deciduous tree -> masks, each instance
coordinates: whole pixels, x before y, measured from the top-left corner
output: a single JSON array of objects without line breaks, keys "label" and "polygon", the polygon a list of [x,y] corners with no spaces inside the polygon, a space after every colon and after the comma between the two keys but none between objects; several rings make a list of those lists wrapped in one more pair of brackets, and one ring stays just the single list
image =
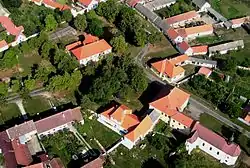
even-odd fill
[{"label": "deciduous tree", "polygon": [[87,23],[85,15],[77,15],[74,21],[74,26],[75,26],[77,30],[84,31],[86,29],[87,25]]},{"label": "deciduous tree", "polygon": [[57,28],[57,24],[58,25],[56,20],[54,16],[51,14],[50,14],[46,16],[45,21],[45,25],[46,31],[53,31]]},{"label": "deciduous tree", "polygon": [[114,51],[120,54],[122,54],[126,52],[128,46],[126,42],[124,37],[121,35],[120,36],[112,38],[112,40],[110,42],[112,46]]}]

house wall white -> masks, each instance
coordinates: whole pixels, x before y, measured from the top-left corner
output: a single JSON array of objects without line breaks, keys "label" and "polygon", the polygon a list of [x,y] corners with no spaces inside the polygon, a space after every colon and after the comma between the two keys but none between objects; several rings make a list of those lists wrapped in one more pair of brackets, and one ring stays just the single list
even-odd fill
[{"label": "house wall white", "polygon": [[238,24],[234,24],[233,23],[232,28],[238,28],[242,26],[244,24],[242,23]]},{"label": "house wall white", "polygon": [[205,63],[193,61],[187,60],[185,62],[188,64],[196,65],[197,66],[201,66],[209,68],[216,68],[216,65],[212,64]]},{"label": "house wall white", "polygon": [[206,52],[197,52],[192,54],[193,56],[198,55],[206,55],[208,53]]},{"label": "house wall white", "polygon": [[21,43],[22,42],[27,40],[26,36],[21,33],[19,36],[18,34],[18,36],[15,40],[15,41],[11,43],[11,47],[12,45],[13,47]]},{"label": "house wall white", "polygon": [[207,1],[201,8],[200,7],[198,12],[207,12],[207,8],[210,8],[211,6]]},{"label": "house wall white", "polygon": [[8,49],[9,47],[9,45],[7,45],[5,46],[1,48],[0,47],[0,52],[2,52]]},{"label": "house wall white", "polygon": [[217,51],[213,52],[209,52],[209,57],[212,57],[210,56],[220,53],[218,54],[224,55],[222,54],[227,54],[229,51],[238,50],[241,48],[242,49],[245,47],[243,46],[239,47],[241,46],[237,47],[236,47],[225,50]]},{"label": "house wall white", "polygon": [[187,140],[185,144],[186,145],[186,149],[188,152],[190,154],[192,150],[198,147],[200,149],[208,154],[212,156],[218,160],[222,163],[224,163],[228,165],[233,165],[235,164],[238,157],[238,156],[233,157],[229,155],[217,148],[200,138],[198,137],[194,143],[189,143]]},{"label": "house wall white", "polygon": [[198,15],[195,17],[190,19],[179,21],[181,22],[177,22],[169,25],[172,27],[175,28],[183,27],[187,24],[192,22],[198,19],[199,17],[200,19],[200,15]]},{"label": "house wall white", "polygon": [[39,138],[40,137],[43,136],[47,136],[47,135],[56,133],[57,132],[66,128],[68,128],[73,125],[71,124],[74,122],[69,122],[71,123],[67,123],[65,124],[54,128],[41,133],[38,133]]},{"label": "house wall white", "polygon": [[188,34],[186,38],[186,40],[192,40],[198,37],[202,37],[207,36],[213,34],[213,30],[209,31],[199,33],[189,34]]},{"label": "house wall white", "polygon": [[183,37],[179,36],[177,37],[176,38],[172,40],[173,39],[170,39],[172,42],[177,44],[183,42]]},{"label": "house wall white", "polygon": [[88,65],[86,64],[90,61],[96,62],[100,60],[101,58],[101,56],[103,56],[112,52],[112,49],[109,49],[105,51],[104,52],[93,55],[84,59],[82,59],[78,62],[80,62],[80,64],[84,65]]}]

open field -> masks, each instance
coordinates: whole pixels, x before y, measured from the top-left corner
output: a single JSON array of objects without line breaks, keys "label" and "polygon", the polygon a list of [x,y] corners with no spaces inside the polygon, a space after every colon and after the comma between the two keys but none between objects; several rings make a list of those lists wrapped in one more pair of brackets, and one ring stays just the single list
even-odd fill
[{"label": "open field", "polygon": [[25,107],[26,112],[32,116],[37,114],[38,113],[43,112],[50,109],[51,108],[49,103],[47,99],[39,96],[35,97],[32,97],[32,98],[28,100],[23,103],[24,105],[24,109]]},{"label": "open field", "polygon": [[12,104],[6,104],[3,106],[1,106],[0,111],[0,125],[5,123],[7,121],[12,120],[10,119],[15,118],[21,116],[21,114],[16,104],[10,103]]}]

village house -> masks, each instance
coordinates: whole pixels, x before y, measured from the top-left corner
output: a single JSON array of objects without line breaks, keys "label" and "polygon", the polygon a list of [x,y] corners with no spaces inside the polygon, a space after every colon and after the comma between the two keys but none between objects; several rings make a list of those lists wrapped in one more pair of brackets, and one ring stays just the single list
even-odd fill
[{"label": "village house", "polygon": [[100,40],[99,39],[98,37],[93,36],[89,34],[84,33],[84,36],[85,38],[83,42],[79,41],[72,44],[66,46],[66,50],[69,52],[70,52],[76,57],[80,64],[84,65],[88,65],[86,64],[91,61],[96,62],[100,60],[103,56],[108,54],[112,52],[112,48],[104,39]]},{"label": "village house", "polygon": [[207,78],[211,75],[212,71],[211,69],[205,67],[201,67],[198,72],[198,74],[203,75]]},{"label": "village house", "polygon": [[193,55],[192,53],[193,56],[198,55],[206,55],[208,51],[208,46],[207,45],[204,45],[200,46],[193,46],[191,47],[193,51]]},{"label": "village house", "polygon": [[44,161],[40,163],[35,164],[23,167],[24,168],[65,168],[60,158],[53,158],[53,159],[45,161]]},{"label": "village house", "polygon": [[76,108],[67,110],[53,115],[43,119],[39,120],[35,122],[35,126],[37,131],[37,135],[40,137],[45,136],[50,134],[54,134],[54,133],[64,129],[67,128],[71,127],[74,122],[77,122],[83,124],[83,118],[79,107]]},{"label": "village house", "polygon": [[177,44],[183,42],[183,39],[178,33],[175,29],[171,28],[169,29],[168,29],[166,33],[167,33],[167,35],[173,44]]},{"label": "village house", "polygon": [[181,26],[185,26],[185,24],[193,21],[198,19],[199,17],[200,19],[200,15],[197,13],[195,12],[197,11],[190,11],[185,13],[184,13],[171,17],[165,19],[166,23],[172,27],[175,28],[177,28]]},{"label": "village house", "polygon": [[106,2],[106,0],[74,0],[78,5],[82,7],[84,12],[88,12],[93,9],[97,8],[98,4],[98,3],[102,2]]},{"label": "village house", "polygon": [[123,135],[127,133],[133,129],[140,123],[140,121],[136,115],[132,114],[132,110],[127,107],[128,106],[123,105],[113,104],[112,107],[103,112],[98,115],[98,121],[107,127],[111,129],[119,134]]},{"label": "village house", "polygon": [[166,7],[170,7],[170,5],[172,5],[176,3],[176,0],[151,0],[153,1],[149,0],[142,0],[138,2],[144,4],[145,7],[152,11],[158,10]]},{"label": "village house", "polygon": [[224,54],[228,53],[228,51],[236,50],[241,49],[245,48],[244,47],[244,43],[243,40],[239,40],[235,41],[221,44],[214,46],[212,46],[208,48],[209,52],[209,57],[213,56],[211,55],[220,54]]},{"label": "village house", "polygon": [[244,23],[246,23],[247,20],[249,20],[249,17],[241,17],[243,18],[239,18],[230,20],[230,21],[232,24],[232,28],[237,28],[241,27]]},{"label": "village house", "polygon": [[167,60],[169,59],[166,59],[152,63],[151,66],[151,70],[156,73],[159,77],[171,83],[175,82],[183,78],[185,74],[185,70],[180,66],[184,64],[187,59],[188,61],[188,56],[186,55],[182,55],[177,57]]},{"label": "village house", "polygon": [[191,64],[196,66],[200,66],[210,68],[216,68],[217,66],[217,61],[210,60],[197,58],[193,57],[189,57],[189,59],[184,63],[189,64]]},{"label": "village house", "polygon": [[185,115],[182,113],[186,106],[187,106],[190,96],[189,94],[181,90],[176,87],[170,89],[169,88],[163,89],[160,93],[155,99],[154,101],[149,104],[149,109],[153,109],[161,115],[160,118],[161,120],[170,125],[171,128],[180,130],[185,129],[190,129],[194,121],[189,117]]},{"label": "village house", "polygon": [[192,0],[192,2],[195,6],[195,7],[199,9],[198,13],[199,12],[207,12],[207,9],[211,7],[211,5],[205,0]]},{"label": "village house", "polygon": [[176,47],[179,51],[181,54],[185,54],[189,56],[193,55],[193,50],[190,46],[187,41],[182,41],[182,42],[177,44]]},{"label": "village house", "polygon": [[213,34],[213,32],[214,30],[212,25],[211,24],[208,24],[204,25],[198,26],[186,28],[181,28],[177,30],[180,35],[187,40],[192,40],[198,37],[208,36],[209,35]]},{"label": "village house", "polygon": [[82,168],[103,168],[103,165],[105,161],[104,155],[103,157],[102,155],[97,158],[93,160],[81,167]]},{"label": "village house", "polygon": [[41,5],[43,4],[45,7],[53,9],[58,9],[62,11],[65,10],[69,10],[72,8],[67,5],[65,5],[55,1],[56,0],[28,0],[34,2],[35,4],[40,6]]},{"label": "village house", "polygon": [[146,116],[133,130],[129,132],[123,137],[122,144],[129,149],[131,149],[142,140],[144,139],[146,135],[153,131],[154,126],[158,123],[160,116],[158,112],[152,111],[150,114],[146,115]]},{"label": "village house", "polygon": [[189,154],[195,149],[198,148],[215,158],[220,161],[220,162],[230,166],[235,164],[241,152],[240,146],[232,142],[226,141],[224,138],[210,130],[201,125],[198,121],[196,123],[192,130],[192,136],[188,139],[187,139],[185,144],[187,150]]},{"label": "village house", "polygon": [[1,52],[8,49],[10,45],[11,46],[15,46],[22,42],[23,41],[27,40],[26,39],[25,35],[23,33],[24,29],[23,26],[16,27],[16,26],[12,21],[11,19],[6,16],[0,16],[0,23],[2,26],[6,31],[7,35],[10,35],[15,36],[15,40],[9,44],[4,40],[0,41],[0,52]]}]

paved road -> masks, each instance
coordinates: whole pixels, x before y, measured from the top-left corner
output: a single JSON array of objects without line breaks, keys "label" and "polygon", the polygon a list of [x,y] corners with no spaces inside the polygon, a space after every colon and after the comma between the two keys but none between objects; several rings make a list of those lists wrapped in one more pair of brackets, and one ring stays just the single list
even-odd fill
[{"label": "paved road", "polygon": [[[249,139],[250,137],[250,132],[246,130],[240,126],[234,123],[228,119],[220,115],[216,112],[211,109],[202,103],[201,100],[196,100],[198,99],[191,96],[189,103],[190,103],[189,105],[192,109],[196,109],[200,115],[200,113],[206,113],[212,116],[226,125],[235,129],[247,136]],[[159,77],[155,76],[152,71],[150,71],[143,61],[143,57],[148,53],[149,45],[146,45],[137,56],[136,55],[135,62],[141,67],[142,67],[147,77],[151,82],[156,81],[164,85],[167,85],[167,83],[162,81]]]}]

